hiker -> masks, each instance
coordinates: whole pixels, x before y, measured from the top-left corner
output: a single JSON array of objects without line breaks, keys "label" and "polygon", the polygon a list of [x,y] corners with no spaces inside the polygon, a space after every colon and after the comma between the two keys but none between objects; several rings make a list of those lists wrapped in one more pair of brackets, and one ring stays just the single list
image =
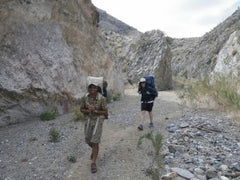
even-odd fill
[{"label": "hiker", "polygon": [[144,117],[145,117],[146,112],[148,112],[150,120],[149,127],[152,128],[153,126],[153,117],[152,110],[154,103],[154,97],[155,97],[157,93],[156,89],[147,84],[146,80],[145,78],[141,78],[139,82],[139,84],[138,93],[141,94],[141,116],[140,121],[141,121],[139,126],[138,127],[139,130],[143,130]]},{"label": "hiker", "polygon": [[106,101],[104,97],[98,92],[98,84],[95,82],[90,82],[88,85],[88,92],[82,99],[81,103],[80,110],[87,118],[87,119],[84,130],[86,143],[92,148],[91,159],[92,159],[91,168],[91,172],[96,174],[97,170],[96,162],[99,150],[99,144],[101,139],[103,122],[105,118],[108,114],[108,111]]}]

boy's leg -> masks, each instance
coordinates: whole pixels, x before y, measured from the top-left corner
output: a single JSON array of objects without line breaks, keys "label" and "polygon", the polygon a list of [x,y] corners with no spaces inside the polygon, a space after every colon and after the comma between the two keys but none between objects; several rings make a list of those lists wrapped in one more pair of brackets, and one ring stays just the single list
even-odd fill
[{"label": "boy's leg", "polygon": [[99,144],[97,143],[92,143],[92,163],[96,163],[97,155],[98,157],[99,148]]},{"label": "boy's leg", "polygon": [[92,143],[92,156],[91,171],[92,173],[96,173],[97,171],[96,160],[98,155],[99,149],[99,144],[97,143]]}]

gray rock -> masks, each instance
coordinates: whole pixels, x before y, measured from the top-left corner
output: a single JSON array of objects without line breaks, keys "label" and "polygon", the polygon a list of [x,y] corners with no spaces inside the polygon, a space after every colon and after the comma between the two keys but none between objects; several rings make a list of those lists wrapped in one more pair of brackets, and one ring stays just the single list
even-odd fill
[{"label": "gray rock", "polygon": [[193,179],[194,177],[194,175],[190,172],[187,170],[179,168],[175,167],[177,168],[171,168],[172,171],[183,177],[187,179]]},{"label": "gray rock", "polygon": [[[103,76],[108,82],[108,87],[118,93],[123,94],[123,81],[121,80],[120,71],[114,61],[112,56],[104,50],[102,40],[99,36],[97,28],[98,15],[95,8],[90,1],[68,1],[61,0],[59,1],[43,1],[26,3],[25,1],[5,1],[1,2],[0,13],[0,17],[5,17],[0,20],[0,57],[1,61],[0,66],[0,91],[1,95],[0,104],[0,125],[2,126],[19,122],[26,120],[30,120],[45,111],[56,110],[60,114],[69,112],[77,100],[86,93],[86,78],[88,75],[97,76]],[[82,6],[83,11],[78,9]]]}]

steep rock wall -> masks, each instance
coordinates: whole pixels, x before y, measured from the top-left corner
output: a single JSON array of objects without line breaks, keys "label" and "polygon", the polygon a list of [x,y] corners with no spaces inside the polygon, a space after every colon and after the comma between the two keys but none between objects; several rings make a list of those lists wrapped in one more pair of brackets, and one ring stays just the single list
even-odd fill
[{"label": "steep rock wall", "polygon": [[112,58],[104,49],[104,44],[98,34],[97,26],[98,20],[98,14],[95,8],[90,1],[82,0],[71,0],[67,1],[63,0],[55,1],[31,1],[25,0],[11,1],[2,1],[0,5],[0,91],[0,126],[17,122],[29,119],[33,116],[37,116],[45,110],[49,110],[53,108],[60,113],[68,112],[73,105],[73,101],[81,97],[86,91],[86,79],[87,75],[102,76],[108,81],[109,88],[121,93],[123,92],[123,84]]},{"label": "steep rock wall", "polygon": [[138,83],[139,79],[144,76],[149,75],[155,75],[156,83],[158,90],[166,90],[172,88],[171,59],[171,52],[167,42],[167,38],[161,31],[157,30],[150,31],[145,33],[141,33],[135,29],[109,15],[105,12],[98,9],[100,19],[99,23],[99,27],[107,49],[115,58],[115,62],[121,67],[122,71],[122,77],[124,80],[125,84],[131,84]]},{"label": "steep rock wall", "polygon": [[172,60],[172,70],[174,76],[180,76],[188,78],[198,78],[202,79],[208,75],[212,72],[216,64],[219,59],[218,57],[220,52],[224,45],[229,39],[231,34],[240,29],[240,9],[233,13],[233,14],[220,24],[211,31],[205,34],[204,36],[197,38],[172,39],[170,45],[172,52],[173,57]]},{"label": "steep rock wall", "polygon": [[127,73],[127,76],[134,82],[138,82],[141,77],[148,75],[154,75],[158,91],[159,90],[166,90],[172,88],[172,82],[171,59],[171,51],[167,43],[167,39],[162,32],[157,30],[153,30],[145,33],[140,36],[138,40],[130,46],[129,50],[125,57],[124,69]]}]

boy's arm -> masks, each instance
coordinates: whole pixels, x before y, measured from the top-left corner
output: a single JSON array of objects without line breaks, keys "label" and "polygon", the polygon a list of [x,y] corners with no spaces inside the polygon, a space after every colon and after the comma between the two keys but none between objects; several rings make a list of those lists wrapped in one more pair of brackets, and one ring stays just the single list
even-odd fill
[{"label": "boy's arm", "polygon": [[90,109],[87,107],[86,106],[86,102],[84,96],[81,100],[80,107],[80,111],[84,114],[89,114],[90,113]]},{"label": "boy's arm", "polygon": [[103,96],[101,99],[101,109],[97,110],[94,111],[99,115],[102,115],[107,116],[108,114],[108,110],[106,100]]}]

